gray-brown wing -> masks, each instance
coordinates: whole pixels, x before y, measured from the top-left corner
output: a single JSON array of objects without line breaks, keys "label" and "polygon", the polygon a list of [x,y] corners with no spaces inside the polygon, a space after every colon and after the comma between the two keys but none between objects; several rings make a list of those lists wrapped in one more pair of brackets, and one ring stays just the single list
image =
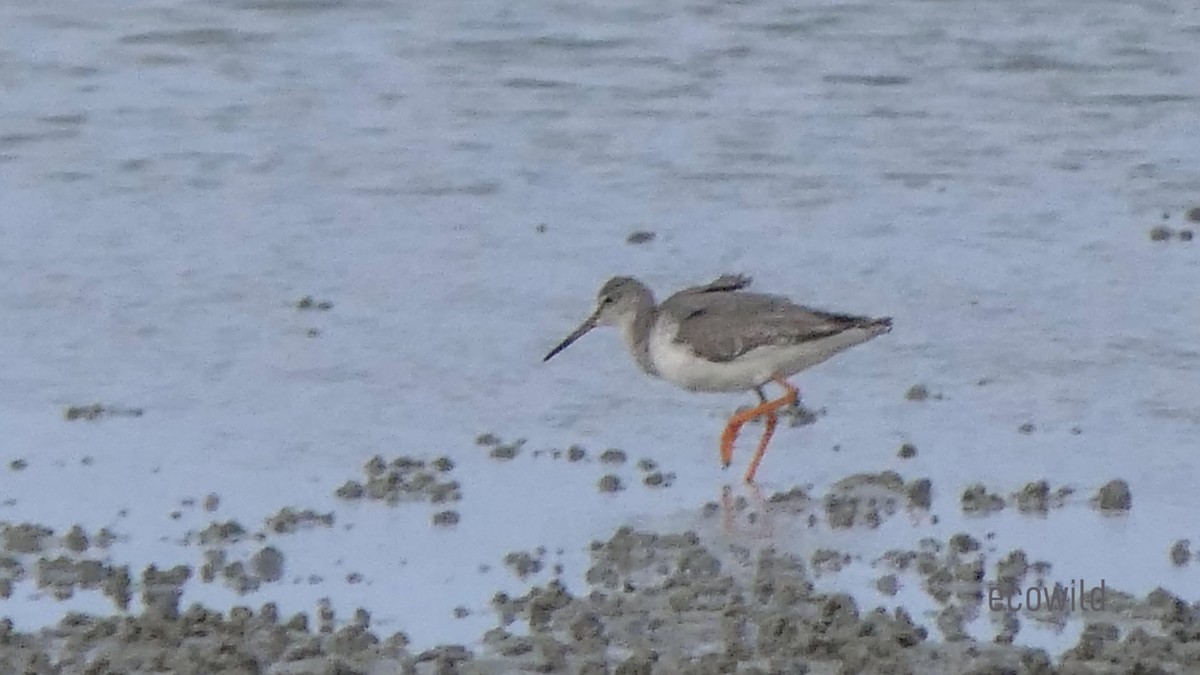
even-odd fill
[{"label": "gray-brown wing", "polygon": [[869,326],[874,320],[869,318],[826,312],[800,306],[781,296],[753,293],[731,292],[672,297],[670,310],[680,325],[675,340],[687,343],[699,355],[711,361],[722,362],[730,361],[755,348],[766,345],[797,344],[832,336],[852,328]]}]

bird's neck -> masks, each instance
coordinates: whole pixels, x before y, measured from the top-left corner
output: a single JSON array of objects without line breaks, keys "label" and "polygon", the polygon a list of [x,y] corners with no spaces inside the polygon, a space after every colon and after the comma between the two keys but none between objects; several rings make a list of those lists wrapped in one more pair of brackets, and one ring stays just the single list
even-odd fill
[{"label": "bird's neck", "polygon": [[657,377],[658,373],[650,356],[649,343],[653,326],[657,313],[654,299],[652,293],[646,288],[638,300],[636,311],[630,314],[626,314],[619,327],[624,341],[640,369],[650,375]]}]

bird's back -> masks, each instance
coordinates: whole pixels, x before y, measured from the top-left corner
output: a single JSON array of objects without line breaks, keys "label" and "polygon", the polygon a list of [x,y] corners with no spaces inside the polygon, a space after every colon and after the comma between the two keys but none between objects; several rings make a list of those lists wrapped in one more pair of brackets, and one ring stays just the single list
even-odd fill
[{"label": "bird's back", "polygon": [[[891,318],[875,318],[828,312],[799,305],[784,296],[743,291],[749,284],[749,278],[727,275],[707,285],[684,290],[672,296],[660,306],[660,311],[667,320],[677,324],[675,340],[688,345],[698,356],[714,362],[731,361],[755,348],[770,345],[785,346],[824,341],[836,352],[891,330]],[[837,336],[846,336],[844,340],[828,340]]]}]

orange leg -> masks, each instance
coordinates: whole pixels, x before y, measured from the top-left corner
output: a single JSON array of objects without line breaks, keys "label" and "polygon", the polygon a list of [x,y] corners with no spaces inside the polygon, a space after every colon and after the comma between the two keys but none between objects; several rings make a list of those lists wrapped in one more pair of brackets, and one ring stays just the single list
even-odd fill
[{"label": "orange leg", "polygon": [[797,389],[781,377],[777,376],[771,380],[784,388],[786,392],[782,397],[773,401],[766,401],[760,390],[759,395],[763,402],[755,408],[733,415],[730,419],[722,435],[720,453],[722,465],[728,467],[732,460],[733,446],[741,427],[747,422],[756,418],[766,416],[766,428],[758,449],[750,464],[744,479],[748,483],[752,483],[756,471],[776,426],[776,411],[782,408],[793,404],[798,398],[799,393]]},{"label": "orange leg", "polygon": [[744,479],[745,483],[753,483],[753,479],[759,465],[765,453],[767,446],[773,435],[777,424],[777,416],[774,409],[769,409],[765,414],[765,428],[756,452],[751,461],[745,474]]}]

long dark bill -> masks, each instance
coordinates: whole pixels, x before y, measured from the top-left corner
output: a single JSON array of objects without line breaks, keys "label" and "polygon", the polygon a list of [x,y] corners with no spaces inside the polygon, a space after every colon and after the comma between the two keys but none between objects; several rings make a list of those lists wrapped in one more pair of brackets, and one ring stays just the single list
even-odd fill
[{"label": "long dark bill", "polygon": [[577,328],[560,343],[555,347],[544,357],[543,362],[547,361],[565,349],[596,326],[596,317],[593,315],[584,320]]}]

